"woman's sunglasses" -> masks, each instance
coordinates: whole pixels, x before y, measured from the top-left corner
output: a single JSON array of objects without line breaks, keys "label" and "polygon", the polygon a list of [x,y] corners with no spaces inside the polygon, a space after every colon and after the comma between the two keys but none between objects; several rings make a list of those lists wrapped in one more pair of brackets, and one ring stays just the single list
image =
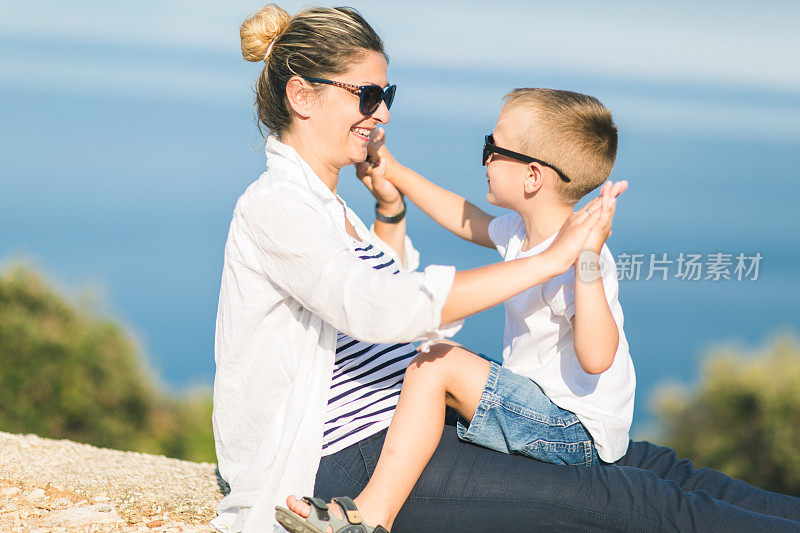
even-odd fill
[{"label": "woman's sunglasses", "polygon": [[564,182],[570,182],[571,180],[560,170],[556,167],[543,161],[520,153],[509,150],[496,146],[492,135],[490,134],[485,136],[485,141],[483,149],[482,163],[485,167],[491,155],[495,153],[506,156],[513,159],[527,163],[535,162],[550,168],[555,171]]},{"label": "woman's sunglasses", "polygon": [[342,88],[360,97],[359,108],[361,113],[366,116],[371,115],[377,111],[382,101],[386,102],[387,109],[391,108],[392,103],[396,92],[396,85],[389,85],[385,89],[377,85],[356,85],[330,80],[303,76],[303,79],[311,82],[327,84]]}]

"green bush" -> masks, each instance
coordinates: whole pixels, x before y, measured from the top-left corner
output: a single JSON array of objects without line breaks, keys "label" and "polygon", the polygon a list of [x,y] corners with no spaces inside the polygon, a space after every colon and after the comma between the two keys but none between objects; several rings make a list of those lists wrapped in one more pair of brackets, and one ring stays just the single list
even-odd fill
[{"label": "green bush", "polygon": [[46,283],[41,276],[28,267],[15,266],[0,274],[0,430],[17,433],[34,433],[45,437],[69,439],[117,449],[143,451],[196,460],[214,461],[213,441],[210,419],[210,395],[205,393],[183,398],[170,398],[159,390],[135,343],[119,324],[107,319],[101,319],[73,304]]},{"label": "green bush", "polygon": [[751,353],[736,347],[718,348],[710,352],[697,390],[689,392],[677,387],[664,388],[656,395],[656,411],[660,416],[664,431],[663,441],[681,455],[693,459],[697,464],[714,468],[765,489],[800,496],[800,359],[800,343],[796,337],[783,336]]}]

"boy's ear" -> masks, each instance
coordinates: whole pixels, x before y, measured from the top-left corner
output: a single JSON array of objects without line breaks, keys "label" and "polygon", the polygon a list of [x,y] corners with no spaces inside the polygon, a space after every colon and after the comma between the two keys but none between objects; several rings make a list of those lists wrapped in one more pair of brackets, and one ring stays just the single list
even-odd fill
[{"label": "boy's ear", "polygon": [[524,182],[524,192],[527,194],[532,194],[537,192],[542,187],[544,178],[541,166],[537,163],[530,163],[527,168],[528,172]]},{"label": "boy's ear", "polygon": [[288,102],[293,111],[302,118],[308,118],[312,107],[316,98],[316,92],[301,78],[295,75],[287,82],[286,89],[286,93]]}]

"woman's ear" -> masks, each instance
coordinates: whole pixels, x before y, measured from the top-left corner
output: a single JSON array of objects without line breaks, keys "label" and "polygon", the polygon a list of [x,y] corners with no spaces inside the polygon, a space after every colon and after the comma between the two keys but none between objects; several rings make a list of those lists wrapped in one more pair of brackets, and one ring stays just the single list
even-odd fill
[{"label": "woman's ear", "polygon": [[527,169],[527,174],[524,181],[524,192],[527,194],[534,194],[542,187],[544,178],[541,166],[537,163],[529,163]]},{"label": "woman's ear", "polygon": [[302,118],[309,118],[316,96],[316,92],[309,86],[307,82],[298,76],[294,76],[287,81],[286,92],[288,102],[293,111]]}]

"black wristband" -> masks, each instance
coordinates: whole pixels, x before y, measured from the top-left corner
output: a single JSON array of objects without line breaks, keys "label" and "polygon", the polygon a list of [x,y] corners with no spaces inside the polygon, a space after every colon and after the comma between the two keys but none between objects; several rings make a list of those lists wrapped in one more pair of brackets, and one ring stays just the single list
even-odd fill
[{"label": "black wristband", "polygon": [[381,214],[378,210],[378,205],[376,202],[375,209],[375,216],[376,220],[385,223],[398,223],[404,219],[406,211],[405,202],[403,199],[403,208],[401,212],[397,214],[392,216],[388,216]]}]

